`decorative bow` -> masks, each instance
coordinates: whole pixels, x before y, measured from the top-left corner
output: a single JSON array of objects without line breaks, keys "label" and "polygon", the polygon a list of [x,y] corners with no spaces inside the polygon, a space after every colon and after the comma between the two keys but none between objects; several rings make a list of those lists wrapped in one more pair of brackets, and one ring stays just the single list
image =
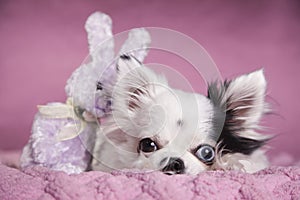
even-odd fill
[{"label": "decorative bow", "polygon": [[89,112],[85,111],[82,114],[82,116],[78,116],[78,115],[75,111],[75,109],[72,98],[68,98],[65,104],[61,103],[46,105],[39,105],[38,107],[39,113],[43,115],[44,117],[52,119],[73,119],[73,122],[70,122],[64,125],[59,131],[57,135],[58,142],[59,141],[63,141],[72,139],[80,135],[86,127],[88,122],[94,122],[98,120],[92,115]]}]

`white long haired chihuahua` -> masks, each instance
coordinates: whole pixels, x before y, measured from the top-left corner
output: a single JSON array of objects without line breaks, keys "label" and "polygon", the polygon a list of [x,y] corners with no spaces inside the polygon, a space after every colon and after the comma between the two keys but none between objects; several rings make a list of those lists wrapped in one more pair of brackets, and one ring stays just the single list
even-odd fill
[{"label": "white long haired chihuahua", "polygon": [[268,163],[264,151],[260,148],[271,138],[255,132],[259,127],[259,121],[267,109],[265,101],[266,81],[262,70],[257,71],[220,84],[216,82],[209,85],[207,96],[194,93],[189,93],[170,88],[165,77],[158,75],[148,68],[143,66],[134,56],[122,55],[117,63],[118,79],[113,91],[113,108],[112,115],[102,124],[98,133],[91,166],[92,170],[110,171],[118,169],[133,169],[160,170],[167,174],[196,174],[203,171],[220,169],[227,170],[233,169],[245,171],[251,173],[267,167]]}]

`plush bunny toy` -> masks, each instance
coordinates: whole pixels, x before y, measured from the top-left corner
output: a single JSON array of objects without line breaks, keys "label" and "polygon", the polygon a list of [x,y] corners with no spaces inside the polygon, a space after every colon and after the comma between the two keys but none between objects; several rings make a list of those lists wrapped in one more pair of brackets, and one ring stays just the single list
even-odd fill
[{"label": "plush bunny toy", "polygon": [[[75,70],[67,82],[65,89],[68,97],[66,103],[49,103],[46,105],[38,106],[38,113],[36,114],[32,129],[32,134],[27,145],[24,147],[21,159],[21,168],[33,165],[39,165],[47,167],[54,170],[60,170],[70,174],[73,173],[79,173],[87,170],[91,160],[91,154],[94,144],[94,140],[96,132],[99,127],[98,123],[101,119],[110,114],[111,108],[111,104],[112,88],[115,82],[116,72],[117,71],[114,56],[114,40],[112,34],[112,22],[110,17],[104,13],[96,12],[91,15],[87,20],[85,26],[88,36],[90,61],[82,65]],[[147,54],[147,48],[150,43],[150,36],[146,30],[142,29],[133,29],[128,33],[128,38],[123,45],[118,55],[125,53],[130,54],[142,62]]]}]

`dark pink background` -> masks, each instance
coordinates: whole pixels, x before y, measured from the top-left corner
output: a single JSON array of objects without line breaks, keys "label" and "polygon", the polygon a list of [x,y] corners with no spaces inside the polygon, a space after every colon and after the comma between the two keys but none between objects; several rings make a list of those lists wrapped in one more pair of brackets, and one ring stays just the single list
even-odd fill
[{"label": "dark pink background", "polygon": [[100,1],[91,0],[87,1],[43,0],[18,1],[14,0],[0,0],[0,109],[1,113],[0,126],[0,149],[20,149],[26,142],[30,134],[31,125],[37,104],[44,104],[48,102],[65,100],[64,85],[73,70],[78,67],[88,53],[87,47],[86,34],[83,27],[86,19],[91,13],[98,10],[107,13],[112,17],[114,24],[114,34],[136,27],[162,27],[176,30],[190,36],[206,48],[218,66],[223,77],[232,77],[264,67],[268,85],[268,98],[274,108],[275,114],[268,117],[265,123],[268,127],[267,133],[279,134],[271,143],[272,148],[270,152],[275,155],[280,152],[292,153],[296,158],[300,159],[300,136],[298,129],[300,114],[299,98],[300,52],[300,1],[208,1],[190,0],[184,1],[174,0],[170,1],[152,0],[120,1],[122,0]]}]

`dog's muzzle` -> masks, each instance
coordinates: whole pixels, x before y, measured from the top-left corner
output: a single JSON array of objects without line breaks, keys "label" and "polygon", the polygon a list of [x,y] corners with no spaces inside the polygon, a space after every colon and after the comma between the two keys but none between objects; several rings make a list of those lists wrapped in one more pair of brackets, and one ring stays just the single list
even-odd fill
[{"label": "dog's muzzle", "polygon": [[177,174],[183,174],[185,170],[185,166],[183,160],[179,158],[173,157],[169,158],[165,158],[160,162],[162,163],[166,163],[164,162],[168,161],[167,165],[161,170],[166,174],[170,175]]}]

